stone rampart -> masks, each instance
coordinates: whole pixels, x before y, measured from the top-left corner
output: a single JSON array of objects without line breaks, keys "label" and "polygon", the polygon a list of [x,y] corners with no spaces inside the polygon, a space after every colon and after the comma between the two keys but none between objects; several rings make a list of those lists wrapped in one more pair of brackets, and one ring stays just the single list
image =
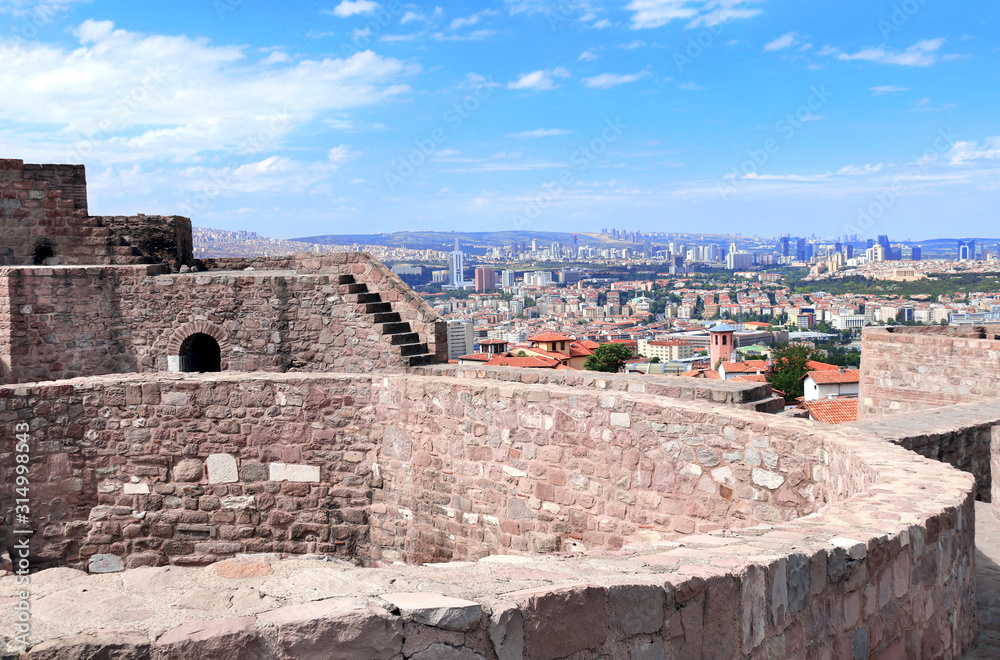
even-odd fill
[{"label": "stone rampart", "polygon": [[[180,344],[200,324],[226,349],[221,357],[224,371],[335,371],[342,372],[401,371],[410,361],[376,317],[352,290],[360,283],[379,295],[420,338],[433,361],[445,357],[447,328],[438,316],[396,277],[388,278],[368,255],[356,253],[343,255],[324,269],[305,261],[303,271],[213,271],[169,274],[163,266],[24,267],[0,269],[0,289],[8,292],[0,311],[0,361],[5,382],[29,382],[116,373],[168,371]],[[353,277],[357,284],[341,284],[344,276]]]},{"label": "stone rampart", "polygon": [[[185,540],[212,557],[227,558],[251,538],[287,542],[258,548],[281,554],[300,551],[289,538],[296,523],[307,531],[304,549],[324,550],[321,513],[358,511],[352,539],[361,548],[365,508],[354,503],[370,488],[369,561],[458,558],[475,562],[363,569],[251,554],[186,573],[183,567],[138,568],[116,575],[40,574],[34,603],[31,658],[79,657],[116,647],[136,658],[211,657],[222,649],[267,658],[309,657],[337,650],[348,658],[565,658],[959,657],[975,638],[973,477],[852,428],[818,428],[806,421],[635,392],[417,375],[228,375],[182,378],[112,378],[0,388],[4,429],[26,419],[31,427],[31,473],[45,498],[67,498],[46,512],[84,512],[95,498],[97,515],[80,521],[87,548],[136,551],[124,557],[156,559],[157,530],[234,538]],[[55,547],[72,522],[54,519],[35,535],[34,548]],[[10,483],[12,440],[5,431],[2,483]],[[13,597],[13,577],[0,578],[0,598]],[[334,489],[350,487],[344,506],[331,506]],[[10,639],[14,632],[5,618],[0,633]]]},{"label": "stone rampart", "polygon": [[972,402],[983,398],[1000,399],[1000,328],[993,326],[980,327],[920,327],[866,328],[863,333],[859,417],[863,419]]}]

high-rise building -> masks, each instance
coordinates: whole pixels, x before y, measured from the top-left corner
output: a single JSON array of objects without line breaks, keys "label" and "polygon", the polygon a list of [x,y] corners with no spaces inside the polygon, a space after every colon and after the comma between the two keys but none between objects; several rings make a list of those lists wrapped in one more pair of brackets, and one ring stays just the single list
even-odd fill
[{"label": "high-rise building", "polygon": [[969,240],[958,240],[958,260],[976,260],[976,243],[974,238]]},{"label": "high-rise building", "polygon": [[503,270],[501,276],[501,283],[504,288],[509,288],[514,286],[515,278],[515,272],[511,270]]},{"label": "high-rise building", "polygon": [[784,235],[780,240],[780,244],[781,256],[788,257],[790,252],[789,237]]},{"label": "high-rise building", "polygon": [[474,349],[474,338],[473,325],[472,321],[466,320],[449,320],[447,323],[447,333],[448,355],[449,359],[455,359],[472,353]]},{"label": "high-rise building", "polygon": [[918,261],[922,260],[922,246],[912,246],[911,251],[911,259],[914,261]]},{"label": "high-rise building", "polygon": [[803,238],[797,238],[796,259],[799,261],[806,261],[806,240]]},{"label": "high-rise building", "polygon": [[455,244],[455,248],[451,255],[451,285],[460,288],[464,286],[464,254],[461,252],[458,239],[456,237]]},{"label": "high-rise building", "polygon": [[491,267],[477,267],[475,273],[475,290],[478,292],[490,291],[496,289],[496,270]]},{"label": "high-rise building", "polygon": [[533,252],[537,251],[537,239],[532,239],[531,244],[531,249]]}]

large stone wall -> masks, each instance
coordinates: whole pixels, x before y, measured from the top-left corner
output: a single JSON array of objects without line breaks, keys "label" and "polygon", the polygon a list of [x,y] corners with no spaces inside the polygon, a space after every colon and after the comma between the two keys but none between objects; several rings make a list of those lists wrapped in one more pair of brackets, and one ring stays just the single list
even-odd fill
[{"label": "large stone wall", "polygon": [[[112,378],[0,388],[3,484],[10,484],[12,428],[20,420],[31,425],[31,473],[40,499],[66,499],[41,513],[32,555],[61,544],[75,521],[43,518],[94,507],[78,524],[82,547],[126,551],[130,563],[161,563],[157,540],[195,546],[169,560],[177,564],[231,556],[240,548],[279,552],[324,551],[322,527],[346,529],[360,550],[364,515],[370,509],[369,561],[463,557],[477,562],[361,569],[311,562],[304,568],[258,554],[186,574],[142,567],[118,576],[74,577],[64,572],[37,580],[30,658],[78,657],[117,647],[133,657],[195,657],[250,647],[262,658],[319,657],[336,649],[348,658],[611,658],[959,657],[975,638],[973,478],[852,428],[818,428],[805,421],[641,393],[407,374],[338,376],[316,374],[249,377],[230,374],[184,378]],[[208,605],[216,592],[230,593],[227,578],[241,581],[222,612]],[[747,528],[721,520],[698,529],[711,515],[741,513]],[[345,527],[316,517],[349,511],[358,517]],[[197,599],[181,598],[186,579],[206,592]],[[339,487],[351,489],[339,507],[327,501]],[[0,597],[8,597],[13,581],[0,578]],[[682,493],[692,510],[671,511]],[[200,474],[181,460],[209,463]],[[11,637],[9,620],[2,621],[0,635]],[[178,539],[179,534],[209,535],[208,539]],[[292,540],[296,523],[308,537]],[[469,532],[453,529],[460,515]],[[554,542],[561,555],[544,556]],[[372,505],[357,505],[370,490]]]},{"label": "large stone wall", "polygon": [[[14,460],[8,432],[16,422],[29,424],[32,447],[31,481],[33,520],[45,522],[33,542],[37,566],[66,565],[86,567],[90,556],[111,554],[121,558],[126,566],[203,564],[244,552],[321,553],[350,559],[367,557],[370,474],[376,450],[371,433],[374,417],[367,381],[348,377],[275,375],[264,379],[221,375],[196,379],[173,378],[157,381],[109,378],[0,389],[0,417],[7,428],[0,463],[5,480],[0,486],[4,506],[12,502]],[[3,547],[11,548],[11,511],[4,510]]]},{"label": "large stone wall", "polygon": [[1000,406],[993,402],[958,404],[952,406],[866,420],[845,426],[869,434],[873,434],[929,458],[946,463],[975,476],[977,499],[988,502],[992,501],[992,491],[996,473],[991,468],[991,461],[998,450],[995,439],[1000,431]]},{"label": "large stone wall", "polygon": [[321,371],[360,372],[402,370],[409,361],[382,331],[341,278],[346,274],[380,294],[419,335],[436,361],[446,350],[445,326],[438,316],[397,278],[387,278],[379,264],[367,254],[351,253],[321,267],[305,260],[302,271],[213,270],[194,273],[167,273],[164,266],[29,267],[0,269],[0,290],[6,289],[5,306],[0,308],[0,360],[4,382],[30,382],[115,373],[167,371],[181,341],[191,333],[208,328],[224,348],[223,369],[234,371]]},{"label": "large stone wall", "polygon": [[[807,426],[778,421],[767,415],[743,419],[734,410],[635,392],[599,391],[595,388],[499,383],[490,380],[393,376],[374,386],[385,419],[379,464],[386,488],[375,492],[372,521],[372,545],[382,547],[385,561],[423,562],[474,559],[498,552],[547,552],[619,549],[627,543],[795,519],[837,499]],[[860,462],[841,456],[856,483],[849,484],[848,494],[864,489],[874,478]]]},{"label": "large stone wall", "polygon": [[175,270],[184,265],[193,263],[190,220],[186,218],[155,216],[110,217],[90,216],[88,210],[85,167],[81,165],[25,165],[21,160],[0,160],[0,229],[4,237],[4,245],[0,247],[0,265],[63,264],[132,264],[167,263]]},{"label": "large stone wall", "polygon": [[903,413],[970,402],[983,398],[1000,399],[1000,327],[988,327],[866,328],[863,333],[859,414],[860,419]]}]

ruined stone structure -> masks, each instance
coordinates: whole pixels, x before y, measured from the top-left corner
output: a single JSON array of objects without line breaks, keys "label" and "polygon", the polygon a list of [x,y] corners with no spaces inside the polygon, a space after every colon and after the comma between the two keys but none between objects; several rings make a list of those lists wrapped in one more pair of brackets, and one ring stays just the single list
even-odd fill
[{"label": "ruined stone structure", "polygon": [[[756,384],[444,365],[445,328],[433,311],[384,267],[363,253],[203,262],[183,274],[170,258],[130,255],[137,263],[104,256],[84,262],[88,226],[81,169],[5,163],[4,224],[44,239],[49,216],[27,202],[52,199],[56,252],[81,258],[75,265],[14,265],[0,268],[0,428],[0,541],[9,553],[17,541],[15,428],[27,428],[33,569],[32,625],[26,658],[324,658],[486,660],[580,658],[958,657],[975,641],[974,502],[985,458],[977,449],[951,461],[972,475],[903,448],[947,461],[959,436],[978,449],[997,429],[981,402],[965,402],[950,431],[833,427],[772,415],[770,386]],[[129,223],[100,222],[102,241],[132,243]],[[0,642],[17,652],[16,627],[0,617]],[[19,598],[12,577],[0,578],[0,600]]]}]

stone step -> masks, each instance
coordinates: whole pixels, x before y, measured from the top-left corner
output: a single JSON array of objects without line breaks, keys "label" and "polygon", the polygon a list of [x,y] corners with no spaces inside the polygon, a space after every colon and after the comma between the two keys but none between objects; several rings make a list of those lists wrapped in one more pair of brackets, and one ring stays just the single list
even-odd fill
[{"label": "stone step", "polygon": [[413,332],[409,332],[407,333],[403,333],[388,335],[391,338],[390,343],[393,345],[398,345],[420,343],[420,337],[419,333]]},{"label": "stone step", "polygon": [[394,322],[392,323],[386,323],[382,324],[382,333],[385,335],[393,335],[412,332],[409,322]]},{"label": "stone step", "polygon": [[379,293],[366,292],[357,294],[357,302],[362,304],[371,303],[378,303],[383,301]]},{"label": "stone step", "polygon": [[435,354],[430,353],[423,353],[425,354],[412,355],[405,358],[409,367],[414,367],[432,364],[436,363],[437,359]]},{"label": "stone step", "polygon": [[365,304],[365,313],[370,314],[387,313],[392,312],[392,307],[390,303],[384,302],[377,302],[373,303],[369,303]]},{"label": "stone step", "polygon": [[398,312],[388,312],[386,313],[376,313],[374,316],[374,323],[396,323],[401,322],[401,318]]},{"label": "stone step", "polygon": [[367,285],[363,283],[358,284],[351,284],[347,285],[349,294],[354,294],[367,293],[368,291]]},{"label": "stone step", "polygon": [[401,355],[408,357],[408,356],[426,354],[428,349],[425,343],[411,343],[409,344],[402,344],[398,345]]},{"label": "stone step", "polygon": [[356,281],[353,275],[340,275],[338,278],[338,284],[345,285],[350,284],[354,284]]}]

